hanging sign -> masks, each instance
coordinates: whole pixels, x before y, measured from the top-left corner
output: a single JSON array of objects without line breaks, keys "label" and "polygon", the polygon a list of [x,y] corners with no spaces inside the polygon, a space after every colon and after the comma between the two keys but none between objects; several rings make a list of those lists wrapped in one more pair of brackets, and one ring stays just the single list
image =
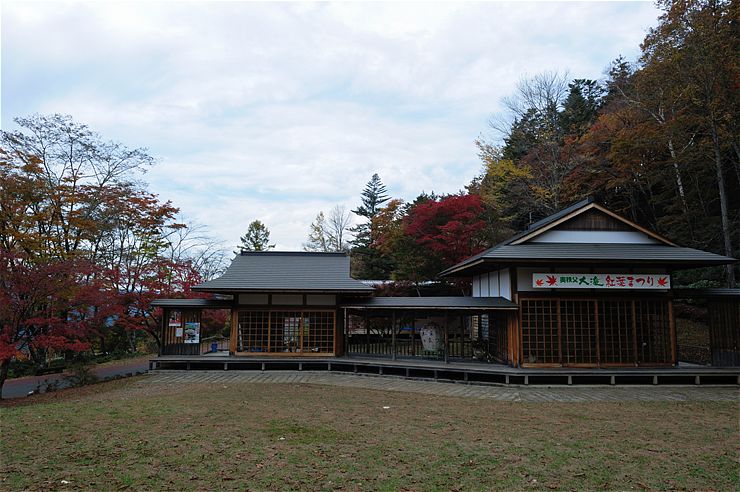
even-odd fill
[{"label": "hanging sign", "polygon": [[534,273],[532,277],[532,288],[559,288],[582,289],[670,289],[670,275],[664,274],[611,274],[557,273]]}]

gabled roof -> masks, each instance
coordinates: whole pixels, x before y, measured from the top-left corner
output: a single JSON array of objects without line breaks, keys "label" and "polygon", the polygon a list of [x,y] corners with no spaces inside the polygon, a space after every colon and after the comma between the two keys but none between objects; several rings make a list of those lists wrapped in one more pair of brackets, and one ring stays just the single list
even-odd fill
[{"label": "gabled roof", "polygon": [[649,236],[661,243],[671,246],[677,246],[672,242],[662,236],[631,221],[594,202],[591,198],[579,202],[556,213],[530,225],[527,230],[521,232],[507,241],[507,244],[521,244],[542,234],[574,218],[591,210],[596,210],[626,225],[631,228]]},{"label": "gabled roof", "polygon": [[[465,260],[441,272],[439,276],[469,276],[479,272],[491,270],[494,265],[555,264],[577,264],[582,261],[603,264],[655,266],[670,268],[691,268],[732,263],[737,260],[728,257],[694,249],[679,247],[667,239],[609,210],[590,199],[585,199],[533,224],[526,229],[497,245]],[[590,210],[595,210],[606,215],[612,220],[618,221],[633,230],[638,231],[657,241],[653,244],[623,243],[544,243],[530,242],[534,238],[565,223]]]},{"label": "gabled roof", "polygon": [[344,253],[283,252],[268,251],[270,252],[244,252],[236,256],[225,273],[220,277],[193,287],[193,291],[214,292],[280,292],[367,293],[371,293],[374,289],[350,277],[350,263],[348,255]]}]

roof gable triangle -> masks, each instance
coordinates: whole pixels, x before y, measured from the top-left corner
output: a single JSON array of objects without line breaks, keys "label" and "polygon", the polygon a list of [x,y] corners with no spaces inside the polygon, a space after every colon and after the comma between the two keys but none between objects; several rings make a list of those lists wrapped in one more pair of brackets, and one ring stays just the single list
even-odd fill
[{"label": "roof gable triangle", "polygon": [[564,215],[556,220],[550,221],[532,230],[526,232],[508,244],[515,245],[529,242],[549,231],[555,230],[560,231],[635,231],[643,234],[662,244],[672,246],[677,246],[664,237],[629,220],[595,203],[591,202]]}]

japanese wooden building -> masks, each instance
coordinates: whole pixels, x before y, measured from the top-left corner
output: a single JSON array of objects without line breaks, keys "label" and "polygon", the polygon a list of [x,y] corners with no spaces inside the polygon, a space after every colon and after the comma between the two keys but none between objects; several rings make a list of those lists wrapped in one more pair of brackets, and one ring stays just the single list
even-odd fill
[{"label": "japanese wooden building", "polygon": [[[247,252],[237,256],[222,277],[196,286],[194,290],[216,294],[220,299],[172,300],[163,298],[154,304],[165,309],[162,337],[162,354],[201,354],[199,311],[209,308],[229,309],[232,317],[228,351],[233,356],[273,356],[277,357],[348,356],[450,360],[476,359],[522,367],[588,367],[669,366],[677,364],[677,344],[673,307],[672,274],[676,270],[733,263],[734,259],[702,251],[681,247],[587,199],[548,217],[511,238],[440,273],[441,277],[471,279],[471,296],[443,297],[375,297],[373,287],[350,277],[349,257],[343,253]],[[740,320],[727,319],[728,331],[736,334]]]}]

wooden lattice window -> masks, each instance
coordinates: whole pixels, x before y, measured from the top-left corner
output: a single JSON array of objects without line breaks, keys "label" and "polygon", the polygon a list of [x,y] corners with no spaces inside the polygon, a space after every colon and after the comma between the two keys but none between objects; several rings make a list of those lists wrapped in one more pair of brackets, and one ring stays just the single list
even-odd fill
[{"label": "wooden lattice window", "polygon": [[280,311],[258,310],[245,310],[238,313],[237,352],[257,352],[280,353],[284,352],[329,354],[334,352],[335,312],[317,310],[313,311],[293,310]]},{"label": "wooden lattice window", "polygon": [[617,364],[668,364],[673,362],[673,353],[668,300],[662,299],[588,299],[562,298],[558,299],[522,299],[521,305],[522,355],[524,364],[602,365]]},{"label": "wooden lattice window", "polygon": [[598,360],[597,355],[597,330],[595,312],[595,302],[591,300],[561,300],[559,309],[562,341],[562,364],[596,364]]},{"label": "wooden lattice window", "polygon": [[304,312],[303,322],[304,324],[303,329],[302,352],[326,353],[330,353],[334,351],[334,312]]},{"label": "wooden lattice window", "polygon": [[542,299],[539,300],[526,300],[521,303],[521,318],[523,359],[525,363],[560,363],[558,324],[558,300]]},{"label": "wooden lattice window", "polygon": [[632,300],[600,300],[599,306],[600,346],[600,363],[624,364],[635,363],[634,347],[632,305]]},{"label": "wooden lattice window", "polygon": [[269,311],[240,311],[238,315],[238,323],[237,352],[269,352]]}]

